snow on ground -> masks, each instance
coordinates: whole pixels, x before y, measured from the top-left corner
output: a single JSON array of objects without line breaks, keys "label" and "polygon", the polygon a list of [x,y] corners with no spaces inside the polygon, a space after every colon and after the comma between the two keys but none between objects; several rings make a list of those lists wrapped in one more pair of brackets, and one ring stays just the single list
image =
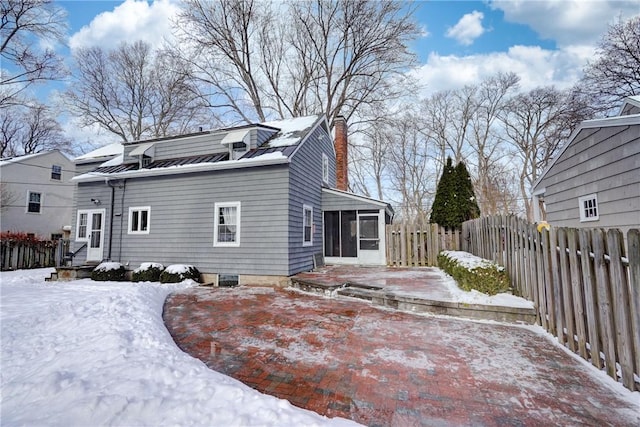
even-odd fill
[{"label": "snow on ground", "polygon": [[97,271],[108,271],[117,270],[124,267],[123,266],[122,264],[117,262],[102,262],[94,269]]},{"label": "snow on ground", "polygon": [[174,343],[162,321],[162,309],[165,298],[169,293],[190,286],[183,284],[75,281],[71,282],[43,282],[52,269],[35,270],[0,273],[1,373],[0,421],[3,426],[24,425],[72,426],[119,425],[203,425],[262,425],[356,425],[348,420],[326,418],[312,412],[294,407],[288,401],[262,394],[231,378],[209,369],[200,361],[181,351]]},{"label": "snow on ground", "polygon": [[456,260],[459,264],[465,267],[470,270],[480,267],[488,267],[495,266],[500,270],[504,270],[504,267],[497,265],[490,261],[474,255],[470,253],[462,251],[443,251],[440,253],[451,259]]},{"label": "snow on ground", "polygon": [[474,304],[498,306],[525,308],[534,308],[534,303],[521,297],[506,293],[500,293],[492,296],[480,292],[476,290],[467,291],[460,289],[454,278],[439,269],[436,269],[441,278],[441,282],[450,293],[452,301],[468,304]]}]

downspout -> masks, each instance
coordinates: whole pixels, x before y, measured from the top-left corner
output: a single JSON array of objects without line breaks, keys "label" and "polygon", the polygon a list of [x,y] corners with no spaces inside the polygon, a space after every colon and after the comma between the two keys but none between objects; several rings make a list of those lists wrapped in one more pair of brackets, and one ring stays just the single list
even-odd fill
[{"label": "downspout", "polygon": [[124,209],[124,200],[126,188],[126,179],[122,179],[122,186],[121,207],[120,205],[121,211],[120,210],[121,218],[120,223],[119,246],[119,253],[118,262],[121,262],[122,247],[123,231],[123,227],[124,219],[123,221]]},{"label": "downspout", "polygon": [[115,216],[116,216],[114,211],[115,207],[115,191],[116,185],[120,188],[122,188],[121,204],[120,209],[120,221],[119,244],[119,255],[118,262],[121,258],[122,241],[123,229],[123,220],[122,218],[124,206],[124,200],[126,183],[126,179],[122,180],[122,185],[117,185],[113,180],[106,179],[105,181],[111,189],[110,202],[110,222],[109,239],[108,258],[111,262],[112,258],[113,240],[113,224]]},{"label": "downspout", "polygon": [[106,177],[105,181],[107,185],[111,188],[110,201],[110,220],[109,237],[108,260],[111,261],[112,252],[113,232],[114,210],[114,205],[115,189],[113,185],[112,186],[112,181],[107,178]]}]

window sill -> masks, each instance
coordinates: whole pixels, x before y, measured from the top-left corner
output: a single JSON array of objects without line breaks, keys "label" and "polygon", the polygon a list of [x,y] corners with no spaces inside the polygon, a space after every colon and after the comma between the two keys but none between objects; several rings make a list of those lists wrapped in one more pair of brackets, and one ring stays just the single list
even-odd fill
[{"label": "window sill", "polygon": [[599,217],[597,217],[593,218],[581,219],[580,220],[581,223],[586,222],[594,222],[599,221]]}]

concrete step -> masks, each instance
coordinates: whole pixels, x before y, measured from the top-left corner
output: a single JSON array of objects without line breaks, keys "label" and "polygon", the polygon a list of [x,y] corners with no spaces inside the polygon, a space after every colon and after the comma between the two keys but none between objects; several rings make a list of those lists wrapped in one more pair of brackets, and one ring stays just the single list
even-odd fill
[{"label": "concrete step", "polygon": [[512,323],[534,324],[536,320],[536,311],[532,308],[524,308],[465,303],[450,301],[444,301],[388,292],[381,286],[349,282],[342,284],[329,284],[309,279],[301,279],[293,277],[291,281],[293,287],[307,292],[335,297],[349,297],[368,301],[375,305],[398,310],[417,313],[427,313],[474,319],[481,319]]},{"label": "concrete step", "polygon": [[45,281],[49,282],[52,281],[56,281],[58,280],[58,276],[57,272],[52,272],[54,273],[51,273],[50,277],[45,278]]},{"label": "concrete step", "polygon": [[96,267],[92,265],[82,265],[84,266],[60,267],[56,268],[57,281],[68,281],[82,279],[91,277],[91,273]]}]

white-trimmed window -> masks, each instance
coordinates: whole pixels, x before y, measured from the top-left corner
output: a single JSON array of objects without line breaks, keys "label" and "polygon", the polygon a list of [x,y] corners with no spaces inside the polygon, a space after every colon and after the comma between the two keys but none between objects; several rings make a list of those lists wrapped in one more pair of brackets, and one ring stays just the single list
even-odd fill
[{"label": "white-trimmed window", "polygon": [[52,165],[51,174],[51,179],[60,181],[62,176],[62,167],[58,165]]},{"label": "white-trimmed window", "polygon": [[597,196],[594,192],[594,194],[587,195],[579,198],[580,220],[581,222],[596,221],[599,219],[599,210],[597,200]]},{"label": "white-trimmed window", "polygon": [[27,200],[27,213],[41,213],[42,194],[39,192],[28,191]]},{"label": "white-trimmed window", "polygon": [[129,207],[128,234],[149,234],[150,224],[150,209],[149,205],[144,207]]},{"label": "white-trimmed window", "polygon": [[323,153],[322,156],[322,178],[324,183],[328,184],[329,182],[329,160],[327,155]]},{"label": "white-trimmed window", "polygon": [[303,246],[311,246],[313,243],[313,206],[303,205]]},{"label": "white-trimmed window", "polygon": [[214,241],[213,246],[218,247],[236,247],[240,245],[241,204],[240,202],[222,202],[214,204]]},{"label": "white-trimmed window", "polygon": [[249,151],[249,147],[248,146],[245,142],[235,142],[231,145],[230,150],[231,148],[230,156],[231,160],[237,160],[239,159]]},{"label": "white-trimmed window", "polygon": [[78,212],[76,232],[76,241],[88,241],[88,232],[87,234],[88,226],[88,220],[89,214],[87,211],[83,211],[79,210]]}]

